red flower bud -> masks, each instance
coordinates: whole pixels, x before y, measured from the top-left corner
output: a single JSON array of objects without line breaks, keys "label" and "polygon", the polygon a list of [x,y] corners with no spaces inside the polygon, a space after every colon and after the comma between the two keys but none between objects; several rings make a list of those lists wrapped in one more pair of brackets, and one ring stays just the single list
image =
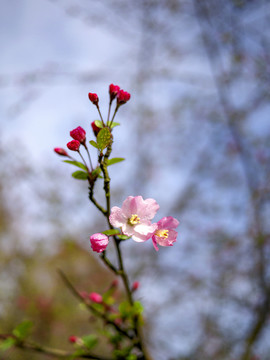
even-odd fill
[{"label": "red flower bud", "polygon": [[68,156],[68,154],[65,149],[61,148],[54,148],[54,151],[59,155],[64,156]]},{"label": "red flower bud", "polygon": [[102,296],[100,294],[93,292],[89,294],[89,299],[93,302],[98,303],[102,303],[103,301]]},{"label": "red flower bud", "polygon": [[80,142],[77,140],[73,140],[69,142],[68,141],[67,146],[68,148],[73,151],[78,151],[80,146]]},{"label": "red flower bud", "polygon": [[93,130],[95,136],[97,136],[99,132],[101,129],[95,125],[95,121],[94,120],[91,124],[91,126]]},{"label": "red flower bud", "polygon": [[110,84],[109,88],[110,100],[112,101],[117,95],[120,90],[120,87],[116,85],[112,84]]},{"label": "red flower bud", "polygon": [[95,105],[97,105],[99,101],[98,95],[95,93],[89,93],[88,96],[90,101]]},{"label": "red flower bud", "polygon": [[138,281],[135,281],[132,286],[132,291],[135,291],[139,288],[140,284]]},{"label": "red flower bud", "polygon": [[71,131],[70,132],[70,136],[74,139],[80,142],[80,143],[84,143],[86,138],[86,134],[85,130],[81,127],[80,126],[75,129]]},{"label": "red flower bud", "polygon": [[69,342],[74,343],[76,343],[78,341],[78,337],[73,335],[69,337]]},{"label": "red flower bud", "polygon": [[130,98],[130,94],[127,92],[123,90],[120,90],[117,95],[117,103],[118,105],[122,105],[126,103]]},{"label": "red flower bud", "polygon": [[106,248],[109,242],[109,241],[108,237],[104,234],[100,233],[94,233],[90,238],[91,248],[92,246],[93,251],[98,252],[98,253],[103,252]]}]

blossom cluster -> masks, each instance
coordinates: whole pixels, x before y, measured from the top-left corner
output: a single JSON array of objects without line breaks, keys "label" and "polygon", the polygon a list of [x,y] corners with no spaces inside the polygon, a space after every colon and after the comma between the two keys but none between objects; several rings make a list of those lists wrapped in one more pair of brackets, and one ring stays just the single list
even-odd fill
[{"label": "blossom cluster", "polygon": [[[159,208],[159,206],[156,200],[150,198],[145,200],[140,196],[129,196],[123,203],[121,208],[116,206],[112,207],[109,219],[111,225],[121,229],[122,234],[132,238],[135,242],[144,242],[152,238],[154,248],[158,251],[158,245],[163,246],[172,246],[177,238],[177,233],[175,230],[179,224],[178,220],[170,216],[164,217],[156,223],[151,223]],[[98,233],[91,236],[90,239],[92,249],[97,252],[101,252],[105,250],[109,242],[108,237],[104,234]]]}]

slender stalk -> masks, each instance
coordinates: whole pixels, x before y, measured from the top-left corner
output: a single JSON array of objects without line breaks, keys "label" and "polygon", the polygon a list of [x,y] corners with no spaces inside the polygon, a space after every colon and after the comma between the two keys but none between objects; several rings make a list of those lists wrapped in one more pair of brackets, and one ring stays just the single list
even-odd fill
[{"label": "slender stalk", "polygon": [[87,169],[88,173],[90,173],[89,169],[85,161],[85,160],[82,155],[80,151],[78,149],[78,152],[83,162]]},{"label": "slender stalk", "polygon": [[88,148],[85,143],[83,145],[85,148],[88,155],[88,157],[90,165],[91,171],[93,171],[93,167],[90,155]]},{"label": "slender stalk", "polygon": [[101,121],[102,121],[104,128],[105,126],[105,125],[102,115],[100,111],[99,105],[97,103],[96,105],[97,109],[99,113]]},{"label": "slender stalk", "polygon": [[107,121],[106,125],[108,126],[109,124],[110,112],[111,110],[112,100],[110,100],[109,106],[108,110]]},{"label": "slender stalk", "polygon": [[112,118],[108,126],[111,127],[113,123],[113,121],[117,112],[119,108],[119,105],[117,104]]}]

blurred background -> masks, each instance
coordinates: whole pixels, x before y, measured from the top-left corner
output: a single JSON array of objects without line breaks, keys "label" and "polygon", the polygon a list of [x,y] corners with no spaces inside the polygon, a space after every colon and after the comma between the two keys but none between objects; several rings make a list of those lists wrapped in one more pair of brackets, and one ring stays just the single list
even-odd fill
[{"label": "blurred background", "polygon": [[[112,203],[118,207],[129,194],[155,198],[161,207],[155,220],[171,215],[180,221],[178,242],[172,247],[160,249],[157,254],[150,241],[140,244],[130,241],[122,246],[130,279],[142,282],[136,296],[145,306],[147,344],[155,360],[269,360],[270,348],[270,221],[270,88],[270,3],[266,0],[228,0],[223,2],[212,0],[99,0],[2,0],[0,6],[0,39],[1,43],[0,96],[0,333],[9,333],[21,320],[30,319],[35,322],[34,339],[45,344],[67,348],[69,335],[82,335],[98,327],[67,290],[57,272],[60,267],[81,291],[103,291],[109,287],[113,278],[99,262],[98,256],[92,253],[89,244],[89,235],[106,229],[105,221],[88,200],[88,190],[85,182],[71,178],[72,169],[53,152],[53,147],[64,147],[70,139],[69,131],[81,125],[86,131],[88,140],[93,139],[90,123],[99,118],[96,109],[88,100],[89,91],[99,94],[101,113],[107,113],[109,99],[108,87],[111,82],[131,93],[131,100],[118,111],[117,119],[122,125],[114,130],[113,156],[125,157],[126,161],[111,167]],[[17,349],[0,354],[1,360],[32,359],[46,359],[43,355],[27,354]],[[101,199],[103,195],[101,186],[97,191],[97,197]]]}]

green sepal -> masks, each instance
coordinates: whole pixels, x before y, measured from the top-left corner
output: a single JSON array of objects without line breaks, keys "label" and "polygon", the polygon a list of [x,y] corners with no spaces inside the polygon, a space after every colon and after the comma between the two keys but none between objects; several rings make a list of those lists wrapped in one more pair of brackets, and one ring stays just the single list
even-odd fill
[{"label": "green sepal", "polygon": [[89,335],[83,336],[82,339],[84,344],[87,349],[91,349],[95,347],[97,345],[98,341],[97,336],[93,334],[91,334]]},{"label": "green sepal", "polygon": [[76,172],[72,173],[72,177],[74,177],[76,179],[83,180],[87,180],[89,175],[87,175],[89,174],[83,171],[74,171]]},{"label": "green sepal", "polygon": [[132,238],[130,236],[124,235],[118,235],[117,237],[121,240],[126,240]]},{"label": "green sepal", "polygon": [[107,163],[108,166],[121,162],[125,160],[125,158],[111,158],[113,159],[109,159]]},{"label": "green sepal", "polygon": [[13,331],[13,335],[17,337],[18,339],[22,340],[26,338],[31,332],[33,324],[31,321],[27,320],[19,324]]},{"label": "green sepal", "polygon": [[102,128],[99,132],[97,136],[97,145],[99,150],[101,151],[105,149],[111,142],[111,133],[109,129],[109,128],[105,127],[107,128]]},{"label": "green sepal", "polygon": [[119,234],[119,230],[115,229],[111,229],[107,230],[102,232],[102,233],[108,236],[115,235]]},{"label": "green sepal", "polygon": [[71,164],[76,166],[86,171],[88,171],[87,168],[83,163],[76,161],[67,160],[63,160],[63,162]]},{"label": "green sepal", "polygon": [[120,123],[114,122],[109,126],[112,128],[113,128],[120,125]]},{"label": "green sepal", "polygon": [[98,148],[98,147],[97,143],[93,140],[90,140],[89,142],[93,147]]},{"label": "green sepal", "polygon": [[94,122],[97,127],[99,128],[103,128],[103,124],[102,121],[98,120],[94,120],[96,121]]},{"label": "green sepal", "polygon": [[5,351],[12,347],[14,344],[15,346],[16,340],[14,338],[10,337],[8,337],[8,338],[2,341],[1,339],[0,344],[0,349],[1,351]]}]

